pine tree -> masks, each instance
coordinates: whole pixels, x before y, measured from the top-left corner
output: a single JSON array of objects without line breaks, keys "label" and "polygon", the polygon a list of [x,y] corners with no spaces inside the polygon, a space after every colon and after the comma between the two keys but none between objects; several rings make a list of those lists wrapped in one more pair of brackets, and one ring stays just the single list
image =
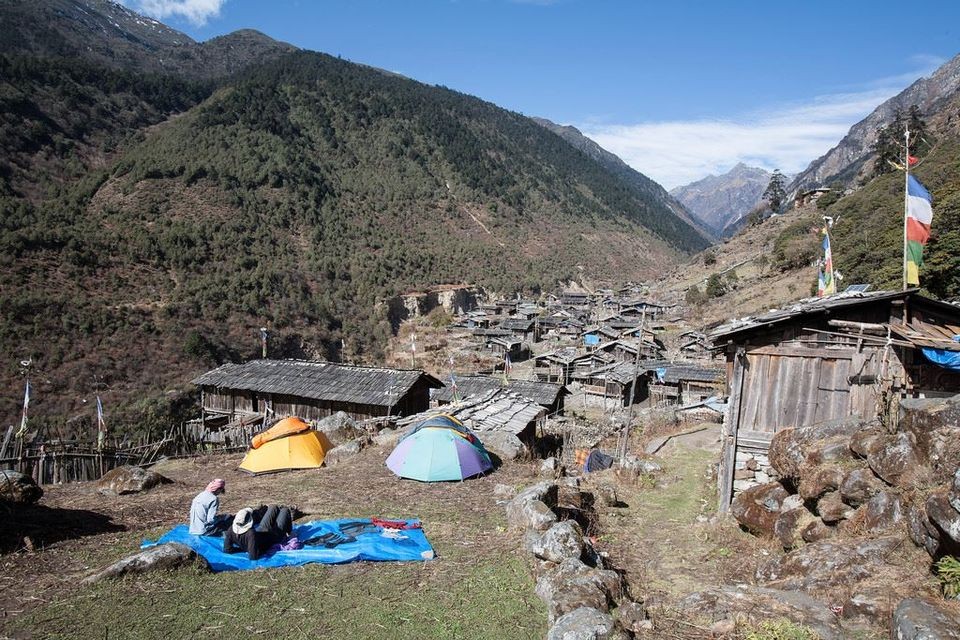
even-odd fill
[{"label": "pine tree", "polygon": [[771,177],[767,187],[763,194],[762,198],[767,201],[772,211],[778,213],[786,197],[785,180],[784,176],[780,173],[779,169],[775,169]]}]

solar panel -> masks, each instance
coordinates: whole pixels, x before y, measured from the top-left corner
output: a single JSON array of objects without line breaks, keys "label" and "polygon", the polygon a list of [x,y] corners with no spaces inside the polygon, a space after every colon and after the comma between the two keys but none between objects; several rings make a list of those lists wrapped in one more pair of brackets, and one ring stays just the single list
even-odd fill
[{"label": "solar panel", "polygon": [[853,284],[855,285],[850,285],[845,289],[844,293],[863,293],[868,291],[871,286],[870,284]]}]

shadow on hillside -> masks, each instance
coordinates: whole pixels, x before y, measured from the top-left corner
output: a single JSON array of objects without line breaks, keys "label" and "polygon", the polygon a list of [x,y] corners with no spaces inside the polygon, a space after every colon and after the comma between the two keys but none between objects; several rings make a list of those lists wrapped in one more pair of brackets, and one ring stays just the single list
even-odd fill
[{"label": "shadow on hillside", "polygon": [[20,505],[0,504],[0,518],[6,523],[0,527],[0,554],[27,548],[38,549],[62,541],[111,532],[124,531],[125,527],[113,522],[109,516],[88,510],[53,508],[42,505]]}]

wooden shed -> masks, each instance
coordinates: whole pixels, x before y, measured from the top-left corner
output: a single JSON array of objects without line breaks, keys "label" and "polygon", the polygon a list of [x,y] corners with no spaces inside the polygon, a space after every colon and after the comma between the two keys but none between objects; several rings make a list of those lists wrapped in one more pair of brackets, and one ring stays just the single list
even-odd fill
[{"label": "wooden shed", "polygon": [[250,415],[297,416],[309,420],[317,420],[343,410],[356,420],[389,415],[409,415],[428,409],[430,389],[444,386],[440,381],[420,370],[401,370],[378,367],[367,367],[319,361],[287,360],[254,360],[241,364],[227,363],[191,381],[201,389],[201,404],[204,415],[226,415],[231,420]]},{"label": "wooden shed", "polygon": [[853,416],[876,417],[880,406],[885,417],[895,419],[899,398],[950,395],[960,392],[960,374],[933,364],[922,355],[922,347],[960,351],[952,336],[960,334],[960,308],[921,296],[916,289],[904,291],[857,292],[805,300],[789,308],[719,326],[710,336],[712,344],[726,355],[729,403],[724,429],[724,450],[719,477],[721,510],[726,510],[733,495],[733,475],[738,448],[765,453],[774,434],[779,430]]}]

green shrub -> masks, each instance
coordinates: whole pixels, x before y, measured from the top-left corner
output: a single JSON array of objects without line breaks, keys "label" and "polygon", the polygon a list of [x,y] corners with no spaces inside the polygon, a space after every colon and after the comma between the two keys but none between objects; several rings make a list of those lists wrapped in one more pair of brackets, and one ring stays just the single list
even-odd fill
[{"label": "green shrub", "polygon": [[944,596],[950,598],[960,598],[960,560],[953,556],[948,555],[940,559],[936,564],[937,574],[942,586]]},{"label": "green shrub", "polygon": [[744,640],[820,640],[820,636],[809,628],[795,623],[788,620],[777,620],[773,621],[765,621],[745,632]]}]

